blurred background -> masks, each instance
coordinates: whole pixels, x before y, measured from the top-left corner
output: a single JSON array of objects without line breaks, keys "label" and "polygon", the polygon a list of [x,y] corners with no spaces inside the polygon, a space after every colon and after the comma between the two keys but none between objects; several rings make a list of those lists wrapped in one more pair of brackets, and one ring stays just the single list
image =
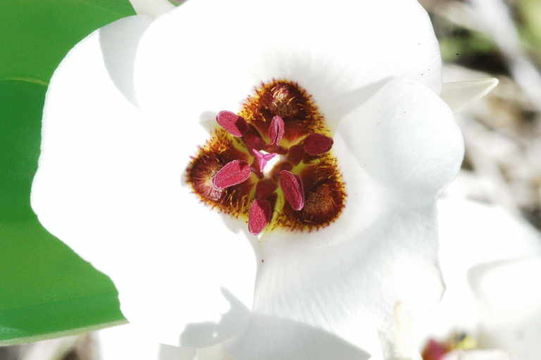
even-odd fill
[{"label": "blurred background", "polygon": [[483,201],[500,204],[512,212],[523,216],[534,226],[541,230],[541,76],[539,71],[541,62],[541,0],[421,0],[430,13],[440,44],[443,59],[445,63],[444,80],[449,81],[491,76],[497,77],[500,81],[499,85],[490,95],[457,116],[466,141],[466,157],[459,182],[470,197]]},{"label": "blurred background", "polygon": [[[536,228],[541,230],[541,0],[420,0],[430,13],[441,48],[442,56],[445,63],[444,81],[454,81],[497,76],[501,84],[487,97],[457,115],[457,119],[463,131],[466,143],[466,156],[460,176],[448,192],[485,203],[500,205],[510,212],[524,219]],[[0,360],[94,360],[97,356],[96,336],[92,333],[18,346],[0,347]]]}]

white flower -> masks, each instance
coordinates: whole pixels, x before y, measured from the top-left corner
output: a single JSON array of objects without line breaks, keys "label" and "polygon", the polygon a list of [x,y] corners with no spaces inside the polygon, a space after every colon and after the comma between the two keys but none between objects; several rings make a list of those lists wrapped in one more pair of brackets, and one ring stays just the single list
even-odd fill
[{"label": "white flower", "polygon": [[496,350],[470,350],[468,351],[456,351],[449,354],[444,357],[444,360],[509,360],[508,355],[500,351]]},{"label": "white flower", "polygon": [[515,218],[500,208],[457,199],[448,199],[440,202],[440,264],[447,289],[439,308],[433,315],[434,325],[427,332],[430,337],[444,338],[454,331],[464,331],[476,339],[480,349],[493,349],[469,351],[449,355],[443,359],[508,359],[533,360],[538,358],[541,351],[539,340],[539,331],[541,324],[541,287],[537,285],[536,279],[541,275],[541,238],[538,232],[522,220]]},{"label": "white flower", "polygon": [[[439,298],[442,289],[437,264],[437,233],[434,204],[439,190],[456,175],[463,155],[463,141],[448,106],[438,95],[441,87],[439,49],[426,13],[415,0],[339,0],[334,2],[306,0],[193,0],[154,20],[142,15],[122,19],[90,35],[69,53],[51,79],[44,110],[42,150],[32,193],[32,205],[45,227],[115,281],[124,315],[134,324],[145,328],[164,344],[199,348],[221,343],[234,360],[319,359],[361,359],[368,353],[377,358],[403,355],[397,313],[421,310]],[[345,205],[331,223],[313,231],[290,231],[283,227],[254,236],[249,233],[245,222],[206,206],[183,178],[197,150],[211,138],[208,128],[220,110],[240,111],[242,103],[263,82],[290,81],[305,89],[326,121],[324,129],[333,140],[331,152],[345,188]],[[485,92],[486,82],[476,82],[464,87],[454,84],[444,90],[450,103],[460,104]],[[278,205],[272,219],[283,213]],[[309,188],[303,194],[309,202]]]}]

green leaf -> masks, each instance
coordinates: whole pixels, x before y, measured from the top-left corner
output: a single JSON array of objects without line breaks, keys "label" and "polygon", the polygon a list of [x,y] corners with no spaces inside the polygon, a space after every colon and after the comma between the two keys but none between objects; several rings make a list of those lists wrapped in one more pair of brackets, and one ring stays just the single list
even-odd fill
[{"label": "green leaf", "polygon": [[40,123],[43,100],[46,88],[42,85],[29,81],[0,81],[0,166],[2,170],[0,180],[0,344],[20,342],[53,336],[59,333],[93,327],[122,320],[114,286],[106,276],[96,271],[68,248],[42,228],[30,207],[30,188],[39,153]]},{"label": "green leaf", "polygon": [[34,79],[47,83],[54,70],[69,49],[90,32],[106,24],[134,13],[128,0],[0,0],[0,79],[17,77]]},{"label": "green leaf", "polygon": [[106,276],[96,271],[68,248],[42,228],[30,207],[30,188],[39,153],[40,123],[43,100],[46,88],[42,85],[31,81],[0,81],[0,166],[2,170],[0,177],[0,333],[0,345],[44,338],[67,332],[90,328],[122,320],[114,286]]},{"label": "green leaf", "polygon": [[53,71],[69,49],[90,32],[121,17],[132,15],[133,11],[127,0],[1,0],[0,5],[0,104],[0,345],[24,342],[96,328],[124,321],[118,305],[117,294],[112,282],[104,275],[98,272],[42,227],[30,207],[30,190],[39,155],[41,115],[47,84]]}]

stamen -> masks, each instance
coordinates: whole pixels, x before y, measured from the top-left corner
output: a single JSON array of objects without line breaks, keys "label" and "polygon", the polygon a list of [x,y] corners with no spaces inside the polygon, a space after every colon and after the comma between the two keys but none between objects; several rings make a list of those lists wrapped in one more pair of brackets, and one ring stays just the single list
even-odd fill
[{"label": "stamen", "polygon": [[268,134],[272,145],[278,145],[279,143],[282,139],[284,135],[285,131],[285,124],[283,118],[277,115],[272,118],[268,131]]},{"label": "stamen", "polygon": [[249,164],[245,161],[239,160],[234,160],[228,163],[217,172],[213,178],[213,185],[220,189],[223,189],[240,184],[247,180],[250,177],[251,171]]},{"label": "stamen", "polygon": [[227,111],[221,111],[216,115],[216,120],[221,127],[222,127],[232,135],[236,137],[241,137],[246,131],[248,127],[247,123],[243,118],[239,116],[234,113]]},{"label": "stamen", "polygon": [[266,200],[261,199],[257,199],[253,201],[251,206],[249,210],[248,219],[248,226],[249,232],[255,235],[259,234],[269,223],[271,219],[272,215],[272,210],[270,202]]},{"label": "stamen", "polygon": [[265,167],[268,162],[276,156],[276,154],[272,153],[264,153],[260,151],[253,149],[251,151],[255,157],[256,158],[256,162],[258,166],[258,170],[262,173],[263,173]]},{"label": "stamen", "polygon": [[286,170],[282,170],[280,173],[280,177],[279,182],[285,198],[293,210],[299,211],[303,209],[304,205],[304,191],[302,182],[300,178],[294,174]]},{"label": "stamen", "polygon": [[304,151],[310,155],[319,155],[328,152],[332,147],[333,143],[333,139],[329,137],[320,134],[314,133],[308,136],[304,141]]}]

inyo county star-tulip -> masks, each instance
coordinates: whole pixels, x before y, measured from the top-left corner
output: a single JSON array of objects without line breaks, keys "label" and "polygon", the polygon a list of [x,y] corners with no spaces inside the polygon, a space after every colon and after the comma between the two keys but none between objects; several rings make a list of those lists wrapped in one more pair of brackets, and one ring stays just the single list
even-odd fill
[{"label": "inyo county star-tulip", "polygon": [[44,111],[40,162],[32,189],[32,205],[44,226],[115,282],[124,315],[135,326],[144,329],[150,341],[184,347],[193,356],[202,356],[199,348],[219,347],[219,358],[241,360],[393,359],[416,357],[411,332],[404,330],[404,313],[414,319],[441,297],[442,285],[437,264],[437,233],[435,203],[440,190],[456,176],[464,152],[463,139],[447,103],[458,104],[483,93],[492,83],[478,82],[445,87],[442,94],[440,52],[428,16],[416,0],[340,0],[334,1],[282,0],[192,0],[157,17],[161,7],[141,6],[150,13],[122,19],[91,34],[71,50],[56,71],[50,83]]}]

